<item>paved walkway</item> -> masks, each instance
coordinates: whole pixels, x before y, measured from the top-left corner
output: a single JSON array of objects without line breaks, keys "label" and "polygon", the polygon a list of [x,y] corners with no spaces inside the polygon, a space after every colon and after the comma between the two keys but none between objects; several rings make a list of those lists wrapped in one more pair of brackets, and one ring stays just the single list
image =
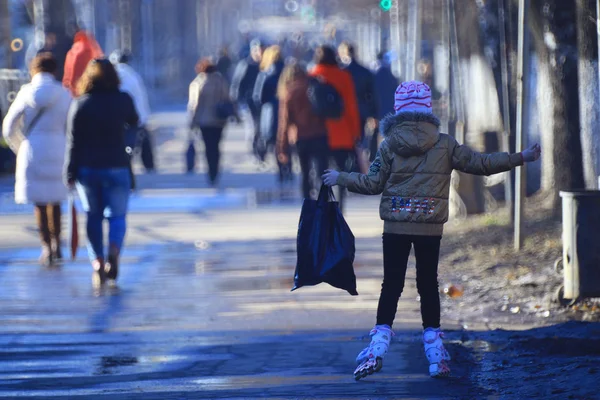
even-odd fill
[{"label": "paved walkway", "polygon": [[[348,221],[357,237],[356,270],[359,296],[353,296],[324,284],[291,292],[296,257],[295,240],[300,201],[290,201],[267,204],[222,204],[227,192],[213,192],[203,187],[202,176],[183,177],[177,172],[183,131],[175,129],[183,120],[175,115],[156,118],[164,124],[159,142],[160,165],[169,165],[164,175],[144,176],[139,198],[134,198],[119,290],[96,295],[90,287],[91,271],[82,248],[78,259],[55,269],[41,269],[36,263],[38,252],[32,217],[25,212],[6,212],[0,216],[0,281],[0,398],[180,399],[263,398],[364,399],[404,398],[409,399],[484,398],[486,392],[471,379],[475,366],[458,341],[448,344],[456,358],[452,380],[430,380],[420,340],[419,307],[414,281],[414,267],[409,270],[405,294],[399,305],[395,339],[382,372],[357,383],[352,377],[355,356],[368,342],[367,333],[373,324],[381,278],[380,222],[377,216],[377,198],[352,197],[348,205]],[[229,130],[225,144],[225,186],[232,188],[229,193],[248,193],[250,189],[273,187],[270,174],[257,172],[246,157],[242,130]],[[196,189],[185,191],[186,180],[197,180]],[[153,182],[160,182],[159,188],[149,189]],[[449,321],[444,321],[447,328],[456,327]]]}]

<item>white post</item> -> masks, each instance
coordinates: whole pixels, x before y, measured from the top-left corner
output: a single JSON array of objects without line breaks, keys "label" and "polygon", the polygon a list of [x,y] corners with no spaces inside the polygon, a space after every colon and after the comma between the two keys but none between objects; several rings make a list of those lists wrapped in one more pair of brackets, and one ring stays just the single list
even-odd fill
[{"label": "white post", "polygon": [[392,64],[392,70],[395,75],[400,77],[405,80],[405,74],[403,62],[404,58],[402,54],[405,50],[404,47],[406,42],[404,32],[404,27],[401,23],[400,18],[400,0],[392,0],[392,5],[389,11],[390,25],[390,43],[391,49],[395,55],[394,61]]},{"label": "white post", "polygon": [[406,71],[405,80],[407,81],[417,79],[416,67],[421,55],[421,17],[422,3],[418,0],[409,0],[408,14],[407,35],[408,37],[406,42],[407,48],[407,53],[405,71]]},{"label": "white post", "polygon": [[[516,152],[521,152],[525,144],[525,133],[528,128],[529,122],[529,91],[530,59],[529,32],[527,28],[528,15],[530,3],[530,0],[520,0],[519,5],[518,32],[518,60],[517,83],[517,95]],[[526,178],[524,166],[518,168],[516,172],[515,185],[515,205],[514,228],[514,247],[516,251],[520,250],[523,244],[522,231],[522,219]]]}]

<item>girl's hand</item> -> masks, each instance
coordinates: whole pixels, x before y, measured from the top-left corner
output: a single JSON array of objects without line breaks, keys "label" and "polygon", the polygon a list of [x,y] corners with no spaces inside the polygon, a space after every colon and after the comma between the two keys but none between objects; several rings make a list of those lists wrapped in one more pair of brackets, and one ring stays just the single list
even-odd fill
[{"label": "girl's hand", "polygon": [[326,185],[331,187],[337,185],[337,180],[339,176],[339,172],[335,170],[329,170],[328,168],[322,176],[323,183]]},{"label": "girl's hand", "polygon": [[537,161],[540,157],[541,153],[541,149],[540,145],[536,143],[525,150],[522,153],[523,160],[526,162],[530,162]]}]

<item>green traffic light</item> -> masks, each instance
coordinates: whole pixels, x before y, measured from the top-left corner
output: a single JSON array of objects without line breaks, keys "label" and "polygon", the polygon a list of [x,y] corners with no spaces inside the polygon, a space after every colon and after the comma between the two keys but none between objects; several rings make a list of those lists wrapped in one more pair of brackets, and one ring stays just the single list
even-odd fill
[{"label": "green traffic light", "polygon": [[383,11],[388,11],[391,9],[392,5],[392,0],[381,0],[380,2],[380,6]]}]

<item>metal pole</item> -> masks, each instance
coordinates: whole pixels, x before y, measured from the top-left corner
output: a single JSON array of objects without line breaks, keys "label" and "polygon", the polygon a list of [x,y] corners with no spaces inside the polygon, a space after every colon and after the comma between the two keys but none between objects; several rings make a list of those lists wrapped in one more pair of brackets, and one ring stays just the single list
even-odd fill
[{"label": "metal pole", "polygon": [[456,4],[455,0],[450,0],[450,10],[451,54],[451,69],[454,110],[455,110],[455,138],[459,143],[464,144],[465,140],[465,134],[464,130],[465,122],[465,113],[463,99],[462,72],[458,49],[458,37],[456,23]]},{"label": "metal pole", "polygon": [[[510,152],[510,138],[512,134],[511,130],[510,121],[509,88],[509,78],[507,54],[506,29],[505,28],[506,19],[504,3],[505,0],[499,0],[498,4],[499,10],[500,48],[500,52],[502,83],[502,91],[503,123],[504,127],[503,138],[503,151]],[[511,221],[514,217],[514,204],[512,200],[512,191],[511,172],[507,171],[504,178],[505,196],[505,203],[508,208]]]},{"label": "metal pole", "polygon": [[[529,32],[526,25],[528,18],[528,13],[530,4],[530,0],[520,0],[519,5],[518,48],[517,96],[516,152],[520,152],[524,149],[525,137],[524,132],[528,129],[529,121],[529,89],[530,59]],[[514,229],[514,247],[516,251],[520,250],[523,244],[522,231],[522,218],[524,202],[524,194],[526,177],[524,167],[518,167],[515,176],[515,206]]]}]

